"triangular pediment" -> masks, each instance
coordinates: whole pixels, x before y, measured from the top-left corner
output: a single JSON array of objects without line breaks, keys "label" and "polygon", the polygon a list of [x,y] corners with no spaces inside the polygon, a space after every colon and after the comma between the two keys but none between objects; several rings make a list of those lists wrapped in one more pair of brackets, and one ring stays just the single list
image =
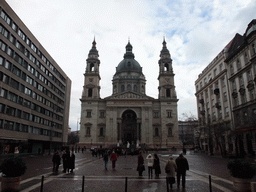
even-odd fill
[{"label": "triangular pediment", "polygon": [[144,100],[150,100],[155,99],[144,94],[139,93],[131,91],[125,91],[127,92],[123,92],[111,95],[111,96],[105,98],[106,100],[119,99],[125,99],[132,100],[130,99],[139,100],[137,99],[141,100],[139,99]]}]

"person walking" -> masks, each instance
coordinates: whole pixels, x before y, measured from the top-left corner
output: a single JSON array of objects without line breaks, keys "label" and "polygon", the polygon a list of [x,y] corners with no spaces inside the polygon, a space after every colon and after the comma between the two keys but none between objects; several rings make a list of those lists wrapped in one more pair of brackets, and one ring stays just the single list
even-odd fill
[{"label": "person walking", "polygon": [[142,152],[140,152],[138,156],[138,162],[137,171],[139,172],[139,176],[142,176],[142,173],[145,169],[144,163],[144,159],[142,155]]},{"label": "person walking", "polygon": [[67,153],[66,149],[63,153],[62,157],[63,161],[63,171],[65,174],[68,169],[69,158],[70,156],[68,151]]},{"label": "person walking", "polygon": [[53,171],[54,173],[58,172],[58,170],[60,163],[60,159],[61,161],[58,151],[56,151],[53,156],[52,158],[53,166]]},{"label": "person walking", "polygon": [[152,179],[153,165],[154,159],[152,155],[150,154],[146,157],[148,164],[148,174],[149,180],[151,178]]},{"label": "person walking", "polygon": [[105,151],[103,158],[105,165],[105,170],[107,170],[108,160],[108,153],[109,152]]},{"label": "person walking", "polygon": [[180,183],[180,176],[182,176],[182,187],[185,188],[186,171],[189,170],[189,165],[187,159],[183,156],[183,152],[182,154],[181,152],[178,158],[177,157],[175,161],[177,166],[177,186],[179,189]]},{"label": "person walking", "polygon": [[68,173],[70,168],[70,173],[73,173],[73,169],[75,168],[75,156],[73,151],[71,155],[69,158],[69,164],[68,171]]},{"label": "person walking", "polygon": [[158,154],[154,154],[154,158],[153,169],[155,169],[155,174],[156,178],[159,178],[159,174],[161,174],[160,161],[158,156],[156,155]]},{"label": "person walking", "polygon": [[110,160],[112,161],[112,169],[115,170],[115,166],[117,159],[117,154],[113,151],[110,156]]},{"label": "person walking", "polygon": [[177,166],[174,160],[173,159],[172,155],[167,162],[165,166],[165,171],[167,175],[167,185],[170,184],[170,188],[172,189],[172,184],[176,183],[175,182],[175,173],[177,170]]}]

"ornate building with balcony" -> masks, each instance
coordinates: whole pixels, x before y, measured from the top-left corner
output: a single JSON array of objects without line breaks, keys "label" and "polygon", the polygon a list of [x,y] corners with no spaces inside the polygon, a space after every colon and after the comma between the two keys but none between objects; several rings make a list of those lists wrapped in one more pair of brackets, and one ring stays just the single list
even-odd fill
[{"label": "ornate building with balcony", "polygon": [[202,149],[211,153],[220,153],[223,155],[228,155],[226,154],[241,156],[248,155],[254,155],[256,150],[255,143],[256,115],[255,94],[256,60],[256,20],[252,20],[248,25],[244,35],[236,34],[235,36],[224,48],[217,56],[203,71],[195,82],[199,123],[198,129],[200,132],[200,146]]},{"label": "ornate building with balcony", "polygon": [[248,155],[255,155],[256,149],[255,143],[256,135],[256,100],[255,93],[256,71],[256,20],[254,19],[249,23],[244,35],[236,34],[232,42],[225,62],[227,66],[231,97],[232,108],[234,120],[234,132],[233,136],[235,141],[237,155],[241,156]]}]

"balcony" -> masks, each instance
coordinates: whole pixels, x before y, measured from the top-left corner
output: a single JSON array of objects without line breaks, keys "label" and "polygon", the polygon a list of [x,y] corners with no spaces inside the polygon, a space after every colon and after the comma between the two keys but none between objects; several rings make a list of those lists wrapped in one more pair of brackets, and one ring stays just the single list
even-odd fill
[{"label": "balcony", "polygon": [[215,88],[217,89],[214,89],[214,93],[215,95],[219,95],[220,91],[219,88]]},{"label": "balcony", "polygon": [[200,111],[200,114],[204,116],[205,116],[205,110],[201,110],[203,111]]},{"label": "balcony", "polygon": [[215,105],[215,106],[217,109],[221,109],[221,106],[218,101]]},{"label": "balcony", "polygon": [[239,91],[241,95],[244,95],[245,93],[245,88],[244,87],[240,87]]},{"label": "balcony", "polygon": [[237,98],[238,95],[236,91],[234,90],[232,94],[233,97],[236,98]]},{"label": "balcony", "polygon": [[249,81],[247,86],[248,90],[253,90],[254,88],[254,84],[252,80],[250,81]]},{"label": "balcony", "polygon": [[200,103],[203,105],[204,103],[204,99],[200,99],[199,102]]}]

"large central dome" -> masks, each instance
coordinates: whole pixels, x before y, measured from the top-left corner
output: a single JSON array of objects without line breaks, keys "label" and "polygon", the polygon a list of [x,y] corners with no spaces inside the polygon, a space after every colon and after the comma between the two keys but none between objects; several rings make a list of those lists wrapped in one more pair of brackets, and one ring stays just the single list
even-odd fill
[{"label": "large central dome", "polygon": [[142,68],[138,62],[134,59],[134,54],[132,52],[132,46],[129,41],[126,47],[126,53],[124,55],[124,59],[120,62],[116,68],[116,75],[117,73],[128,72],[133,72],[142,73]]}]

